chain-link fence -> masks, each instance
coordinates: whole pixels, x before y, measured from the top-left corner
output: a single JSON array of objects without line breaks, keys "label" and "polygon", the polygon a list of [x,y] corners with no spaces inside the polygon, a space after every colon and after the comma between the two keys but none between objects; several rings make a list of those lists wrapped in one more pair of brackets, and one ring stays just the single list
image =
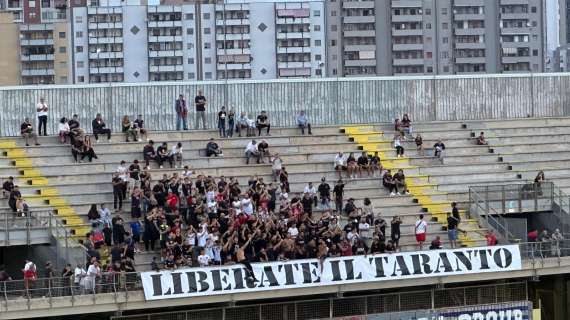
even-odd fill
[{"label": "chain-link fence", "polygon": [[514,283],[427,290],[349,297],[344,297],[293,302],[262,304],[206,309],[139,315],[117,316],[110,318],[114,320],[185,320],[194,319],[207,320],[211,319],[222,320],[290,320],[313,319],[324,319],[418,310],[428,310],[494,303],[521,301],[528,300],[526,281]]}]

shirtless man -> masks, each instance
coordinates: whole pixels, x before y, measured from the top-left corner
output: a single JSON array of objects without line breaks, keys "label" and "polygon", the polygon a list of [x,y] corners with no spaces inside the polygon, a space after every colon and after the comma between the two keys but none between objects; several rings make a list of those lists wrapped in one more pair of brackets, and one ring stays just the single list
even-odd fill
[{"label": "shirtless man", "polygon": [[246,278],[252,278],[254,282],[258,281],[255,276],[253,269],[249,261],[246,259],[245,254],[245,250],[250,243],[251,241],[251,237],[245,244],[238,249],[236,255],[238,263],[243,264],[248,272],[248,274]]}]

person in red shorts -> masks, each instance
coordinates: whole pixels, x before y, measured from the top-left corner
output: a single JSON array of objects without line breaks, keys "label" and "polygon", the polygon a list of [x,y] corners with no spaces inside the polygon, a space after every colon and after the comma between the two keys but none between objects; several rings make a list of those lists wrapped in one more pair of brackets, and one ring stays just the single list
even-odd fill
[{"label": "person in red shorts", "polygon": [[415,224],[415,230],[416,242],[417,240],[419,246],[419,250],[423,250],[423,244],[426,240],[427,226],[427,222],[422,218],[424,218],[423,214],[420,214],[418,219]]}]

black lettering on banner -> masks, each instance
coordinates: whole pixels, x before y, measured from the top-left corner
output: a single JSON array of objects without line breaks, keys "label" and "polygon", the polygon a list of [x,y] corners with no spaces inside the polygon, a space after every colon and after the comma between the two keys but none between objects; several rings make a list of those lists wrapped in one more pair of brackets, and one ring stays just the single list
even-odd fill
[{"label": "black lettering on banner", "polygon": [[175,273],[171,273],[171,275],[173,282],[174,287],[173,294],[181,294],[183,293],[182,289],[182,285],[181,274],[183,273],[177,272]]},{"label": "black lettering on banner", "polygon": [[197,271],[198,277],[198,284],[199,282],[201,289],[200,288],[199,292],[204,292],[208,290],[209,289],[209,285],[207,281],[207,273],[203,271]]},{"label": "black lettering on banner", "polygon": [[487,256],[487,252],[488,252],[490,256],[491,252],[491,250],[487,250],[483,249],[475,252],[479,254],[480,260],[481,261],[479,270],[486,270],[490,269],[488,262]]},{"label": "black lettering on banner", "polygon": [[[504,248],[500,248],[494,252],[493,257],[494,260],[496,265],[502,268],[506,268],[510,266],[512,262],[512,255],[510,251]],[[504,252],[505,259],[504,264],[502,259],[501,252]]]},{"label": "black lettering on banner", "polygon": [[282,265],[279,265],[278,267],[278,271],[281,272],[283,268],[285,272],[285,276],[286,280],[285,285],[294,285],[295,283],[295,281],[293,271],[293,267],[295,267],[295,270],[298,270],[298,265],[296,264],[286,264]]},{"label": "black lettering on banner", "polygon": [[453,253],[456,257],[456,263],[457,267],[456,271],[463,271],[460,267],[460,263],[458,262],[461,262],[465,268],[467,270],[471,271],[472,269],[472,265],[471,260],[472,252],[471,250],[467,251],[468,257],[467,257],[463,251],[457,251]]},{"label": "black lettering on banner", "polygon": [[[153,290],[153,296],[163,296],[161,279],[162,278],[162,274],[153,274],[151,275]],[[168,294],[170,294],[170,288],[167,294],[166,292],[165,295]]]},{"label": "black lettering on banner", "polygon": [[196,276],[195,272],[186,272],[188,283],[189,288],[188,293],[196,293],[197,291],[197,287]]},{"label": "black lettering on banner", "polygon": [[340,261],[338,260],[330,260],[331,267],[331,271],[333,275],[332,281],[334,282],[337,281],[341,281],[342,279],[339,265]]},{"label": "black lettering on banner", "polygon": [[412,254],[411,257],[414,271],[413,273],[414,275],[431,274],[432,270],[430,264],[430,256],[426,254]]},{"label": "black lettering on banner", "polygon": [[320,264],[317,262],[312,262],[311,264],[314,268],[312,274],[317,278],[312,282],[315,283],[320,283],[321,281],[321,279],[320,274],[317,274],[317,270],[320,270]]},{"label": "black lettering on banner", "polygon": [[[214,286],[213,291],[231,290],[231,284],[229,284],[224,288],[221,286],[225,283],[227,283],[227,276],[229,276],[229,270],[225,269],[220,269],[222,270],[213,270],[211,271],[212,277],[212,281]],[[221,274],[223,273],[224,275]]]},{"label": "black lettering on banner", "polygon": [[390,276],[395,277],[397,276],[397,271],[400,271],[402,277],[403,276],[409,276],[410,274],[408,267],[406,264],[404,257],[400,255],[396,255],[396,262],[394,265],[393,274]]},{"label": "black lettering on banner", "polygon": [[355,279],[354,272],[354,259],[348,259],[344,260],[344,261],[347,278],[346,276],[346,280],[362,279],[362,273],[359,273]]},{"label": "black lettering on banner", "polygon": [[373,258],[370,258],[368,259],[370,264],[374,263],[376,273],[375,277],[377,278],[381,278],[386,277],[384,269],[384,261],[387,262],[387,257],[377,257]]},{"label": "black lettering on banner", "polygon": [[437,261],[436,266],[434,273],[438,273],[441,272],[441,269],[443,266],[444,270],[443,272],[450,272],[454,271],[447,256],[446,252],[439,252],[439,257]]},{"label": "black lettering on banner", "polygon": [[269,282],[269,287],[279,286],[279,284],[277,280],[273,271],[272,266],[264,266],[260,281],[260,284],[257,286],[260,288],[264,287],[264,283],[265,281]]},{"label": "black lettering on banner", "polygon": [[303,276],[303,283],[306,284],[312,283],[316,283],[320,282],[320,276],[319,278],[316,274],[314,275],[318,278],[314,281],[313,282],[313,277],[311,273],[311,265],[317,268],[319,267],[318,263],[314,262],[310,263],[300,263],[301,267]]},{"label": "black lettering on banner", "polygon": [[235,268],[237,269],[233,269],[234,281],[235,285],[234,289],[245,289],[243,279],[242,269],[240,268]]}]

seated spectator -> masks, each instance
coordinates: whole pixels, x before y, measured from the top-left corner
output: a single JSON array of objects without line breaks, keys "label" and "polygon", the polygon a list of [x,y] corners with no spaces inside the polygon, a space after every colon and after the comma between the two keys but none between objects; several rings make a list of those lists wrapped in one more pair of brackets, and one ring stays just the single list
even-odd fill
[{"label": "seated spectator", "polygon": [[251,140],[246,147],[245,151],[246,159],[246,164],[249,164],[249,161],[252,156],[257,158],[257,164],[260,164],[261,158],[261,152],[259,152],[258,148],[258,144],[255,140]]},{"label": "seated spectator", "polygon": [[487,246],[493,246],[497,245],[498,241],[496,236],[492,230],[490,228],[485,235],[485,238],[487,242]]},{"label": "seated spectator", "polygon": [[169,162],[170,166],[173,167],[173,163],[172,159],[169,154],[167,142],[163,142],[162,145],[157,148],[156,152],[157,156],[157,160],[159,164],[159,168],[161,169],[163,168],[163,164],[165,161]]},{"label": "seated spectator", "polygon": [[261,111],[261,114],[257,116],[256,122],[256,126],[258,129],[258,135],[261,136],[261,130],[264,128],[268,129],[266,131],[266,132],[269,137],[270,135],[270,122],[266,113],[266,111]]},{"label": "seated spectator", "polygon": [[108,142],[111,142],[111,130],[107,128],[105,122],[104,122],[100,113],[98,113],[95,118],[92,122],[92,126],[94,137],[95,135],[96,142],[99,142],[98,137],[99,134],[102,134],[107,135]]},{"label": "seated spectator", "polygon": [[74,114],[71,120],[70,119],[68,123],[70,131],[70,132],[69,136],[71,141],[69,142],[73,143],[76,137],[82,136],[84,133],[83,129],[80,128],[80,124],[79,122],[78,115]]},{"label": "seated spectator", "polygon": [[15,212],[17,211],[17,207],[16,205],[18,198],[22,197],[21,196],[21,193],[19,189],[19,186],[15,185],[9,195],[8,204],[14,213]]},{"label": "seated spectator", "polygon": [[182,149],[182,144],[183,143],[179,142],[170,150],[169,156],[172,160],[173,163],[176,168],[182,168],[183,156]]},{"label": "seated spectator", "polygon": [[254,135],[255,123],[251,120],[248,117],[247,113],[246,112],[242,112],[237,120],[236,129],[237,133],[240,138],[242,130],[246,130],[246,135],[247,137],[252,136]]},{"label": "seated spectator", "polygon": [[396,118],[394,122],[394,130],[396,131],[398,136],[402,136],[405,140],[405,136],[403,131],[402,124],[401,120],[398,118]]},{"label": "seated spectator", "polygon": [[217,157],[219,156],[223,156],[223,152],[221,148],[219,146],[214,140],[214,138],[210,138],[210,141],[207,143],[206,148],[206,156],[209,157],[213,156]]},{"label": "seated spectator", "polygon": [[407,136],[411,136],[412,134],[412,122],[409,117],[408,114],[404,114],[402,119],[401,122],[401,129],[404,134],[404,140]]},{"label": "seated spectator", "polygon": [[436,236],[434,240],[433,239],[429,248],[430,250],[434,250],[443,249],[442,240],[441,242],[440,236]]},{"label": "seated spectator", "polygon": [[395,196],[397,190],[395,182],[391,173],[391,170],[387,170],[387,171],[384,175],[382,181],[384,187],[387,188],[390,193],[390,196]]},{"label": "seated spectator", "polygon": [[312,135],[311,126],[307,117],[304,110],[301,110],[297,116],[296,119],[297,126],[301,129],[301,134],[304,135],[305,133],[305,129],[307,129],[309,135]]},{"label": "seated spectator", "polygon": [[266,156],[268,160],[269,163],[270,161],[270,157],[269,146],[266,140],[262,140],[262,141],[258,143],[258,150],[260,153],[260,157],[262,162],[265,163],[264,157]]},{"label": "seated spectator", "polygon": [[444,156],[445,144],[441,141],[443,140],[438,140],[434,145],[434,156],[437,158],[443,163]]},{"label": "seated spectator", "polygon": [[30,138],[32,139],[36,146],[37,146],[41,145],[38,143],[37,136],[34,132],[33,127],[29,119],[30,118],[25,118],[24,122],[21,125],[21,134],[25,141],[25,145],[29,147],[29,142]]},{"label": "seated spectator", "polygon": [[397,194],[398,195],[405,194],[409,194],[408,189],[407,191],[407,186],[404,173],[402,169],[399,169],[396,174],[393,175],[393,179],[395,186]]},{"label": "seated spectator", "polygon": [[67,139],[70,134],[70,129],[67,118],[63,117],[62,119],[61,117],[58,127],[58,135],[61,143],[66,143],[67,141]]},{"label": "seated spectator", "polygon": [[347,170],[347,166],[346,159],[343,153],[341,152],[340,152],[335,156],[334,163],[334,168],[335,170],[338,174],[339,179],[342,179],[342,172],[343,170]]},{"label": "seated spectator", "polygon": [[488,145],[488,143],[485,138],[484,133],[485,132],[480,132],[480,135],[477,137],[476,142],[477,145]]},{"label": "seated spectator", "polygon": [[[84,157],[83,154],[84,149],[83,140],[79,139],[76,139],[71,145],[71,152],[74,159],[75,163],[81,163]],[[81,158],[78,157],[81,156]]]},{"label": "seated spectator", "polygon": [[17,216],[22,217],[30,216],[29,215],[29,206],[24,198],[23,199],[21,195],[17,197],[16,204],[16,208]]},{"label": "seated spectator", "polygon": [[357,171],[359,170],[357,161],[355,158],[353,153],[351,152],[348,157],[347,160],[347,169],[348,177],[351,178],[357,178]]},{"label": "seated spectator", "polygon": [[139,137],[138,141],[141,141],[140,136],[147,136],[147,131],[144,126],[144,120],[142,119],[142,115],[138,114],[137,118],[133,123],[134,130],[137,132],[137,136]]},{"label": "seated spectator", "polygon": [[358,169],[360,177],[363,177],[362,171],[367,171],[369,177],[373,173],[372,168],[370,164],[368,156],[366,152],[362,152],[361,156],[357,159]]},{"label": "seated spectator", "polygon": [[126,142],[130,142],[129,137],[132,137],[134,142],[138,141],[138,133],[134,126],[134,124],[132,123],[127,115],[126,114],[123,118],[122,123],[122,132],[126,134]]},{"label": "seated spectator", "polygon": [[393,142],[394,146],[394,147],[396,150],[396,154],[397,158],[403,157],[404,155],[404,148],[401,143],[401,139],[399,135],[395,135]]},{"label": "seated spectator", "polygon": [[92,204],[88,212],[87,216],[91,223],[99,223],[101,218],[100,214],[97,208],[96,204]]},{"label": "seated spectator", "polygon": [[422,156],[424,155],[423,140],[422,136],[418,133],[415,139],[415,143],[417,148],[418,154],[418,155]]},{"label": "seated spectator", "polygon": [[154,142],[153,140],[149,140],[149,141],[143,148],[143,157],[146,163],[146,167],[149,167],[149,162],[150,160],[154,160],[158,161],[158,157],[157,157],[154,146]]},{"label": "seated spectator", "polygon": [[95,152],[92,144],[91,137],[90,135],[86,135],[84,138],[83,143],[82,156],[81,160],[82,160],[86,157],[88,157],[89,162],[92,162],[92,159],[98,159],[98,157]]},{"label": "seated spectator", "polygon": [[9,197],[10,194],[14,188],[14,179],[11,175],[3,184],[2,190],[3,194],[3,197]]},{"label": "seated spectator", "polygon": [[381,161],[378,151],[375,151],[374,155],[373,156],[369,156],[369,160],[370,168],[372,172],[373,177],[379,177],[381,174],[382,170]]}]

